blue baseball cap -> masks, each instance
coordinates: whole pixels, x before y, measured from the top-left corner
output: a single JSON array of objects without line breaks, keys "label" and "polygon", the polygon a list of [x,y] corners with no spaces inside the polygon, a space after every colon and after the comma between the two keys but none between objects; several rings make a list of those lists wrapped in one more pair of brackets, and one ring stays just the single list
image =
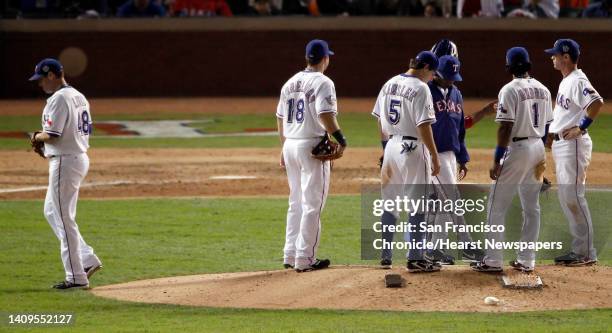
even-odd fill
[{"label": "blue baseball cap", "polygon": [[34,73],[29,79],[29,81],[36,81],[43,77],[47,76],[49,72],[53,72],[54,74],[58,75],[63,72],[63,67],[61,63],[57,60],[52,58],[46,58],[41,61],[37,64],[35,68]]},{"label": "blue baseball cap", "polygon": [[439,41],[432,47],[431,52],[432,52],[439,58],[445,55],[450,55],[454,57],[458,58],[458,50],[456,45],[453,41],[446,39],[442,39]]},{"label": "blue baseball cap", "polygon": [[335,53],[330,50],[327,42],[323,40],[318,39],[314,39],[309,42],[306,47],[306,56],[309,60],[316,61],[321,59],[326,56],[333,55]]},{"label": "blue baseball cap", "polygon": [[531,64],[528,52],[524,47],[512,47],[507,51],[506,56],[506,66],[515,66],[523,64]]},{"label": "blue baseball cap", "polygon": [[431,70],[436,71],[438,67],[439,63],[437,56],[433,53],[429,51],[421,51],[416,57],[416,63],[418,64],[420,63],[429,65],[429,70]]},{"label": "blue baseball cap", "polygon": [[546,53],[554,55],[555,54],[569,54],[572,58],[577,59],[580,54],[580,48],[579,44],[575,41],[571,39],[558,39],[554,44],[553,48],[544,50]]},{"label": "blue baseball cap", "polygon": [[463,80],[459,72],[460,68],[460,64],[459,60],[455,57],[448,55],[446,55],[439,58],[439,65],[436,74],[444,80],[454,81],[458,82]]}]

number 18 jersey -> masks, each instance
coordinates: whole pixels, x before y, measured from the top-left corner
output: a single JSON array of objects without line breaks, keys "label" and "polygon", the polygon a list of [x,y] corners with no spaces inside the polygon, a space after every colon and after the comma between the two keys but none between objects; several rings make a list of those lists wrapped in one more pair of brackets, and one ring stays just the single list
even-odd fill
[{"label": "number 18 jersey", "polygon": [[326,113],[337,113],[337,104],[335,88],[333,81],[322,73],[314,71],[301,71],[288,80],[282,88],[279,102],[277,107],[276,116],[283,119],[283,134],[286,138],[299,139],[323,137],[325,133],[325,129],[319,120],[319,115]]},{"label": "number 18 jersey", "polygon": [[45,143],[45,154],[47,157],[55,155],[65,155],[85,153],[89,147],[89,136],[92,132],[93,128],[89,104],[85,97],[77,90],[69,86],[64,86],[47,99],[47,103],[44,109],[42,117],[42,124],[43,130],[56,138],[50,142]]},{"label": "number 18 jersey", "polygon": [[501,90],[498,97],[498,106],[496,118],[496,122],[514,122],[510,138],[519,137],[543,137],[545,133],[545,127],[553,121],[552,105],[550,92],[545,86],[535,79],[531,78],[517,78],[504,86]]}]

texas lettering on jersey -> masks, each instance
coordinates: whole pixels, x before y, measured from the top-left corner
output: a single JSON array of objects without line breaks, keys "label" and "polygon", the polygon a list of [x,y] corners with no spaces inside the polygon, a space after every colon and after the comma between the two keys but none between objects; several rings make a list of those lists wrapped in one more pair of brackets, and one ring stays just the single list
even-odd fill
[{"label": "texas lettering on jersey", "polygon": [[586,111],[593,102],[603,99],[593,87],[582,70],[577,69],[564,78],[560,83],[556,101],[556,105],[554,111],[554,120],[549,130],[554,133],[558,133],[568,128],[574,127],[579,125],[581,119],[586,115]]},{"label": "texas lettering on jersey", "polygon": [[435,103],[436,112],[445,112],[462,113],[463,111],[463,105],[452,100],[437,100]]}]

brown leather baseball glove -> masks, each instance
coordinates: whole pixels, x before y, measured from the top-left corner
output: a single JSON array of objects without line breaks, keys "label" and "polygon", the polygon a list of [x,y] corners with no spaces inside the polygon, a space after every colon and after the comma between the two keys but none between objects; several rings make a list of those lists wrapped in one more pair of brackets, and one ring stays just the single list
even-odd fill
[{"label": "brown leather baseball glove", "polygon": [[34,140],[37,134],[42,133],[39,131],[37,131],[33,133],[33,134],[30,138],[30,143],[33,150],[36,153],[43,158],[46,158],[44,152],[44,142]]},{"label": "brown leather baseball glove", "polygon": [[314,158],[322,161],[333,160],[340,158],[342,154],[338,148],[339,144],[330,140],[328,135],[326,134],[318,144],[313,148],[310,155]]}]

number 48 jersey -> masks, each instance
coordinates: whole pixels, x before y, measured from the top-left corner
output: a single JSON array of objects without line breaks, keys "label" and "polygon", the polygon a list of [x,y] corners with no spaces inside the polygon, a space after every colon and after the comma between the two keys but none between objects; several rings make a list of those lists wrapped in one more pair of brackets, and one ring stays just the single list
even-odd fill
[{"label": "number 48 jersey", "polygon": [[553,121],[552,104],[550,91],[542,84],[538,81],[532,78],[517,78],[504,86],[499,93],[498,102],[498,108],[496,118],[496,122],[514,122],[510,138],[519,137],[543,137],[545,133],[545,127]]},{"label": "number 48 jersey", "polygon": [[45,156],[62,155],[67,155],[85,153],[89,147],[89,137],[93,128],[89,104],[85,97],[77,90],[68,86],[64,86],[47,99],[47,103],[44,109],[42,119],[42,126],[44,131],[57,138],[49,143],[45,143]]},{"label": "number 48 jersey", "polygon": [[313,71],[301,71],[288,80],[282,88],[279,103],[277,107],[276,116],[283,119],[283,135],[287,138],[297,139],[314,138],[325,136],[325,129],[319,120],[319,116],[324,113],[337,113],[337,105],[335,88],[332,80],[322,73]]}]

